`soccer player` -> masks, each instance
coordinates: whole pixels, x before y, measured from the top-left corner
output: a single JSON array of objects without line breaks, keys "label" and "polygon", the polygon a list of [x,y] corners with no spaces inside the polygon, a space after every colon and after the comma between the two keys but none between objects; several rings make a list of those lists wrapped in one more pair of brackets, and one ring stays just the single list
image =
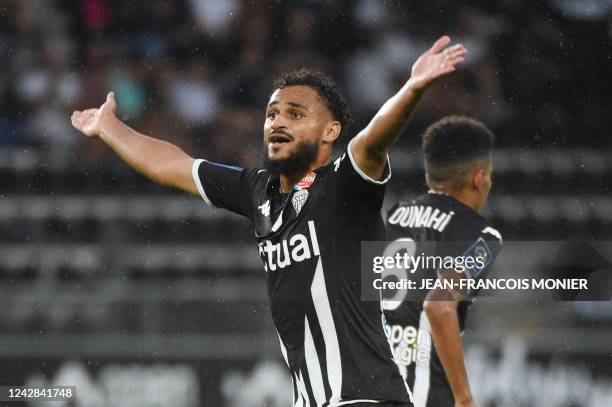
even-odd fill
[{"label": "soccer player", "polygon": [[[425,163],[426,177],[429,192],[410,201],[397,203],[387,212],[387,239],[400,243],[396,248],[411,251],[410,255],[420,254],[460,256],[464,259],[480,257],[480,263],[458,270],[434,270],[440,277],[439,281],[454,281],[458,289],[447,289],[443,286],[432,287],[423,300],[409,296],[399,301],[396,293],[395,301],[383,301],[387,325],[385,329],[394,354],[407,384],[411,388],[415,407],[472,407],[476,405],[469,387],[464,360],[461,335],[464,328],[467,310],[476,291],[461,290],[460,280],[484,278],[491,263],[501,248],[502,236],[479,213],[485,204],[492,185],[492,164],[491,151],[495,137],[483,123],[467,117],[449,116],[431,125],[424,134],[422,143]],[[405,290],[401,295],[411,295]]]},{"label": "soccer player", "polygon": [[345,152],[332,162],[332,147],[341,134],[348,117],[347,106],[336,85],[324,75],[305,69],[283,75],[277,82],[266,109],[263,130],[265,156],[263,169],[240,168],[191,157],[174,145],[137,133],[116,118],[114,97],[110,92],[101,108],[73,112],[72,124],[87,136],[100,138],[136,170],[160,184],[201,196],[208,205],[226,209],[249,218],[252,222],[265,272],[272,317],[280,340],[281,350],[292,376],[295,406],[403,406],[409,404],[409,395],[391,355],[384,332],[380,303],[360,301],[359,251],[361,240],[384,240],[384,226],[380,212],[386,183],[391,175],[386,153],[399,136],[423,92],[437,79],[454,71],[463,60],[467,50],[460,44],[450,46],[450,37],[443,36],[413,64],[410,78],[397,94],[388,100],[368,125],[351,140]]}]

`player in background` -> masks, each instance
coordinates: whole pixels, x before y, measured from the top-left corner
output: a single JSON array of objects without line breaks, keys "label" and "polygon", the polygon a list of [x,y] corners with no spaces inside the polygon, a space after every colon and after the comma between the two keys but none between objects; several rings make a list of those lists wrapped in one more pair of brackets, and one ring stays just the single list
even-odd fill
[{"label": "player in background", "polygon": [[[460,256],[483,256],[483,267],[463,270],[461,274],[451,270],[449,278],[480,279],[486,276],[487,268],[501,249],[502,237],[479,212],[485,204],[491,188],[493,167],[491,152],[495,137],[483,123],[467,117],[449,116],[431,125],[424,134],[422,144],[425,164],[426,182],[429,192],[410,201],[397,203],[387,213],[387,239],[409,244],[404,246],[418,255],[422,250],[414,247],[430,245],[429,254]],[[464,328],[467,311],[475,292],[470,293],[433,287],[424,299],[405,297],[395,301],[383,301],[387,325],[385,329],[395,358],[413,395],[415,407],[476,407],[471,393],[465,366],[461,335]],[[435,274],[449,273],[449,270],[433,270]]]},{"label": "player in background", "polygon": [[262,169],[236,167],[193,158],[172,144],[143,135],[129,128],[115,116],[116,106],[112,92],[100,108],[73,112],[72,124],[87,136],[101,139],[135,169],[159,184],[201,196],[208,205],[224,208],[248,218],[252,221],[264,267],[272,316],[280,341],[281,350],[293,380],[294,406],[409,406],[409,394],[391,354],[384,332],[380,303],[360,301],[359,256],[355,256],[362,240],[384,240],[384,226],[380,212],[386,183],[391,176],[387,156],[389,149],[401,133],[423,92],[437,79],[454,71],[463,60],[467,50],[459,44],[450,47],[450,37],[443,36],[413,64],[410,80],[384,104],[368,125],[351,140],[344,154],[332,162],[332,149],[348,120],[347,106],[335,84],[325,76],[309,70],[301,70],[284,75],[277,82],[267,105],[263,128],[264,164]]}]

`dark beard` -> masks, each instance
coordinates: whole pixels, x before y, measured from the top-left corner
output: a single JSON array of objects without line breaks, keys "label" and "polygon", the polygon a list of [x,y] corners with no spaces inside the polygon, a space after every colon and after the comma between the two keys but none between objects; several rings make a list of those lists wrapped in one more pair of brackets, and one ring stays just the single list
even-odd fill
[{"label": "dark beard", "polygon": [[319,150],[319,144],[315,142],[311,144],[303,142],[296,145],[296,151],[286,158],[274,160],[270,159],[268,153],[268,146],[264,144],[263,155],[263,164],[264,168],[274,175],[292,175],[306,172],[317,157]]}]

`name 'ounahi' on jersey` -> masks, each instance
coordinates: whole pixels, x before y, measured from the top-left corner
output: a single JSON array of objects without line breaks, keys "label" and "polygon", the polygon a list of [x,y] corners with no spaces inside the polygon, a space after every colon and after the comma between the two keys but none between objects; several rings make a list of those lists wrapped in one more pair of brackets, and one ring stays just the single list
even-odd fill
[{"label": "name 'ounahi' on jersey", "polygon": [[384,332],[380,303],[360,301],[360,241],[384,240],[384,227],[380,211],[384,194],[384,185],[390,177],[389,167],[384,181],[372,180],[358,168],[348,146],[347,151],[337,160],[310,173],[286,195],[280,189],[280,178],[264,170],[233,167],[198,159],[193,165],[193,175],[201,195],[209,205],[224,208],[247,217],[253,222],[260,257],[263,261],[272,317],[279,336],[282,352],[293,379],[294,406],[338,406],[359,403],[376,405],[378,401],[410,402],[406,387],[394,362]]},{"label": "name 'ounahi' on jersey", "polygon": [[[437,255],[463,256],[473,256],[477,253],[485,258],[484,267],[476,272],[465,274],[467,278],[481,279],[486,278],[488,267],[501,250],[502,238],[499,232],[491,226],[483,216],[450,196],[431,191],[409,202],[399,202],[387,212],[387,240],[408,239],[415,242],[416,252],[435,250]],[[426,314],[423,309],[423,299],[405,299],[401,301],[382,301],[387,325],[385,329],[395,359],[412,393],[415,407],[454,407],[454,402],[449,383],[432,341],[430,325]],[[458,307],[460,330],[464,328],[467,311],[472,301],[462,301]],[[471,292],[470,297],[478,293]]]}]

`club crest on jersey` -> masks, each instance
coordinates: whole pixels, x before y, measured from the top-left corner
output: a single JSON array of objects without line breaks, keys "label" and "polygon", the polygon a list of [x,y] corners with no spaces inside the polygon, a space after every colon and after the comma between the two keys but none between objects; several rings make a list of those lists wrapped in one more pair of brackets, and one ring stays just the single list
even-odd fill
[{"label": "club crest on jersey", "polygon": [[292,203],[295,210],[297,214],[299,214],[308,197],[308,190],[307,191],[306,189],[295,192],[292,198]]}]

